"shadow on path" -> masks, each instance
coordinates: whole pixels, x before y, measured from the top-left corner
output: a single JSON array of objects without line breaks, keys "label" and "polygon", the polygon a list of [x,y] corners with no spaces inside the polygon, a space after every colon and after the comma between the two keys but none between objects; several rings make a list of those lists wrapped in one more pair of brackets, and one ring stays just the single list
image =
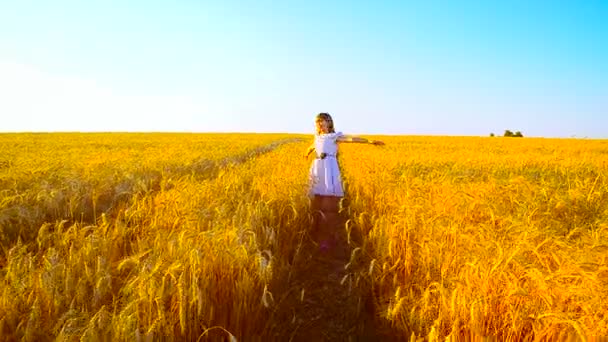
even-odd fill
[{"label": "shadow on path", "polygon": [[[382,319],[375,317],[373,304],[371,300],[371,288],[363,281],[359,281],[356,271],[362,264],[360,249],[349,245],[345,227],[346,217],[338,212],[338,203],[335,199],[317,198],[310,203],[313,217],[312,227],[303,240],[299,253],[294,259],[288,283],[288,293],[279,304],[273,319],[278,329],[275,333],[273,339],[285,341],[392,341],[390,331],[386,328],[380,328],[377,323]],[[349,212],[343,209],[342,213]]]}]

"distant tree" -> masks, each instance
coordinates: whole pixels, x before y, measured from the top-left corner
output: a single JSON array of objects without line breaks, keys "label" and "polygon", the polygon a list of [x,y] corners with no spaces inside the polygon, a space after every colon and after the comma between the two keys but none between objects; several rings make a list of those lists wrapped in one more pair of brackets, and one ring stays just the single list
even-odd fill
[{"label": "distant tree", "polygon": [[494,137],[496,135],[494,133],[490,133],[490,137]]},{"label": "distant tree", "polygon": [[520,131],[516,131],[514,134],[513,132],[509,130],[505,130],[504,135],[504,137],[523,137],[523,135]]}]

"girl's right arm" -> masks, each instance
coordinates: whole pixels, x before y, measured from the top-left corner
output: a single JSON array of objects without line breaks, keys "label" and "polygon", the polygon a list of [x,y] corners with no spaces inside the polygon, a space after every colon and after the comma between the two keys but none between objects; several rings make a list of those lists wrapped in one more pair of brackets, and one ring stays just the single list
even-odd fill
[{"label": "girl's right arm", "polygon": [[304,153],[304,158],[308,158],[308,157],[310,154],[311,153],[315,150],[315,145],[313,142],[308,148],[305,154]]}]

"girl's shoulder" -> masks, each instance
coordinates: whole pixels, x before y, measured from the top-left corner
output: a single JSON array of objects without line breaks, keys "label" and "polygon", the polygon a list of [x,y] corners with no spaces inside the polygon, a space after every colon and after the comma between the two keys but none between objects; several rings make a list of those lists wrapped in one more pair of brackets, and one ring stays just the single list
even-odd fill
[{"label": "girl's shoulder", "polygon": [[334,139],[340,137],[344,135],[342,132],[333,132],[335,133],[330,133],[322,134],[324,133],[318,134],[316,134],[315,137],[318,137],[322,139]]}]

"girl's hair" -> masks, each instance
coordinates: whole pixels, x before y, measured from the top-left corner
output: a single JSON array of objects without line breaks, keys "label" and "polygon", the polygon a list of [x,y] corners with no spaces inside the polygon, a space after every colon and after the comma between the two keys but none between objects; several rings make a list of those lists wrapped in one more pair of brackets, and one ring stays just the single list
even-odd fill
[{"label": "girl's hair", "polygon": [[[328,122],[328,127],[329,133],[335,133],[334,125],[332,117],[327,113],[320,113],[316,115],[315,121],[322,120],[324,120]],[[317,131],[317,134],[319,134],[322,132]]]}]

